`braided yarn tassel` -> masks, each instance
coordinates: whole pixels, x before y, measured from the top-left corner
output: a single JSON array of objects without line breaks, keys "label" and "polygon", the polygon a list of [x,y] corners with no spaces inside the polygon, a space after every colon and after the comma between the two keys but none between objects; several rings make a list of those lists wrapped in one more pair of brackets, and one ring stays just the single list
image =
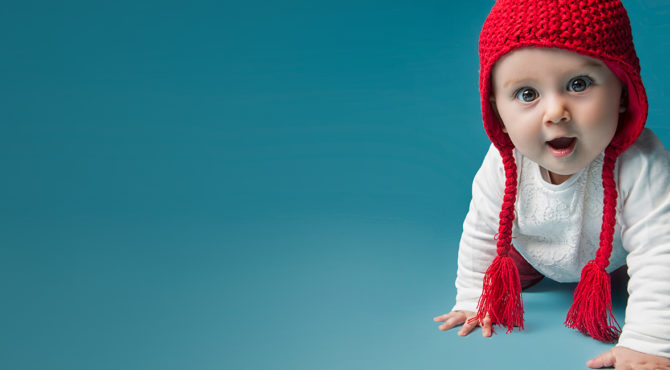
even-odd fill
[{"label": "braided yarn tassel", "polygon": [[516,326],[523,330],[523,309],[520,279],[516,265],[508,254],[511,247],[512,233],[512,225],[514,218],[514,206],[517,188],[516,167],[512,147],[501,152],[505,168],[506,180],[505,193],[500,218],[500,223],[497,241],[497,256],[487,270],[484,277],[482,294],[478,303],[478,313],[474,320],[483,320],[488,314],[493,323],[507,327],[507,334]]},{"label": "braided yarn tassel", "polygon": [[598,340],[610,343],[614,342],[619,338],[620,328],[612,312],[610,275],[604,270],[609,264],[609,259],[612,249],[612,243],[616,219],[616,206],[617,194],[612,172],[619,152],[609,146],[605,152],[602,176],[603,180],[604,194],[603,221],[599,247],[595,259],[591,261],[583,268],[580,279],[574,294],[573,303],[567,314],[565,325],[575,329]]},{"label": "braided yarn tassel", "polygon": [[511,332],[515,325],[523,330],[523,306],[521,296],[521,287],[517,268],[511,257],[507,256],[497,256],[491,265],[487,270],[484,278],[483,291],[478,304],[478,313],[477,318],[481,320],[488,314],[494,323],[507,327],[507,333]]},{"label": "braided yarn tassel", "polygon": [[565,325],[569,327],[577,330],[598,340],[610,343],[614,342],[618,339],[620,331],[618,324],[612,313],[611,304],[612,306],[610,291],[610,275],[594,259],[583,268],[580,281],[575,291],[573,303],[567,315]]}]

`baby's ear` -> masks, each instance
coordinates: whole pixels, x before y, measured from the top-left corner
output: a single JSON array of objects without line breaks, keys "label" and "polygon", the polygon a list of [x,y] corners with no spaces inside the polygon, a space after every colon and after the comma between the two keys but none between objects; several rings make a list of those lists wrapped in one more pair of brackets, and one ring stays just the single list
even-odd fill
[{"label": "baby's ear", "polygon": [[501,128],[501,130],[505,133],[507,133],[507,131],[502,119],[501,118],[498,111],[495,99],[495,97],[491,96],[489,99],[490,104],[500,124]]}]

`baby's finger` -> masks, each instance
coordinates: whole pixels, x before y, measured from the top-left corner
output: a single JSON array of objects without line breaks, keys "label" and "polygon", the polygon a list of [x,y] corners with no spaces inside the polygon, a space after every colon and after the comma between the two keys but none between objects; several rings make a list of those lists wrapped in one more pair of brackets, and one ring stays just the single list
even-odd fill
[{"label": "baby's finger", "polygon": [[451,314],[452,313],[448,313],[446,314],[440,315],[433,318],[434,321],[437,322],[442,322],[447,320]]},{"label": "baby's finger", "polygon": [[466,320],[463,326],[459,332],[458,331],[458,335],[463,336],[464,336],[470,333],[473,329],[479,325],[477,320],[473,320],[473,321]]},{"label": "baby's finger", "polygon": [[482,321],[480,325],[482,326],[483,336],[486,337],[491,337],[492,333],[492,322],[489,316],[487,315]]},{"label": "baby's finger", "polygon": [[465,316],[463,315],[453,315],[453,316],[448,319],[447,319],[445,323],[439,326],[440,331],[441,330],[448,330],[458,325],[462,324],[465,320]]},{"label": "baby's finger", "polygon": [[616,365],[616,360],[614,355],[611,350],[601,354],[593,359],[587,362],[587,366],[591,368],[595,368],[610,367]]}]

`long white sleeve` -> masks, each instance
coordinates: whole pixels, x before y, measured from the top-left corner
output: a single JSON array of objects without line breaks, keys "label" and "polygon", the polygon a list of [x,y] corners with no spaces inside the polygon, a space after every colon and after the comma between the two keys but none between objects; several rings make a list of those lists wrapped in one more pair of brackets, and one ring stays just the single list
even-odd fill
[{"label": "long white sleeve", "polygon": [[460,310],[475,311],[482,289],[484,273],[493,260],[496,254],[496,246],[494,238],[499,224],[498,219],[501,207],[504,190],[504,171],[500,154],[495,147],[491,145],[482,165],[475,176],[472,188],[472,198],[469,209],[463,225],[463,231],[459,245],[457,279],[455,284],[457,289],[456,303],[452,310]]},{"label": "long white sleeve", "polygon": [[649,131],[645,131],[635,144],[621,156],[620,181],[621,189],[620,200],[623,204],[622,221],[622,239],[624,248],[628,253],[626,260],[630,279],[628,285],[629,298],[626,310],[625,322],[618,344],[641,352],[670,358],[670,155],[656,136]]}]

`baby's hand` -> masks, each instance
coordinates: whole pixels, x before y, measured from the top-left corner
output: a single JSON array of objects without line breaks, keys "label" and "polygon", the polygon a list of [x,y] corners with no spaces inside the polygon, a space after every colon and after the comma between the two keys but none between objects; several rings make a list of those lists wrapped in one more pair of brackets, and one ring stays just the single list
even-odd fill
[{"label": "baby's hand", "polygon": [[613,367],[616,369],[653,369],[666,370],[670,369],[670,359],[663,357],[651,355],[640,352],[621,346],[615,346],[609,351],[602,354],[587,362],[587,366],[591,368]]},{"label": "baby's hand", "polygon": [[488,315],[482,320],[475,320],[468,324],[469,319],[476,317],[477,313],[470,311],[463,311],[457,310],[449,313],[438,316],[434,318],[434,322],[444,322],[444,324],[439,325],[439,329],[443,331],[448,330],[456,326],[463,324],[463,326],[457,334],[461,336],[464,336],[470,333],[475,327],[480,326],[482,327],[482,335],[489,338],[492,334],[492,325],[491,320]]}]

